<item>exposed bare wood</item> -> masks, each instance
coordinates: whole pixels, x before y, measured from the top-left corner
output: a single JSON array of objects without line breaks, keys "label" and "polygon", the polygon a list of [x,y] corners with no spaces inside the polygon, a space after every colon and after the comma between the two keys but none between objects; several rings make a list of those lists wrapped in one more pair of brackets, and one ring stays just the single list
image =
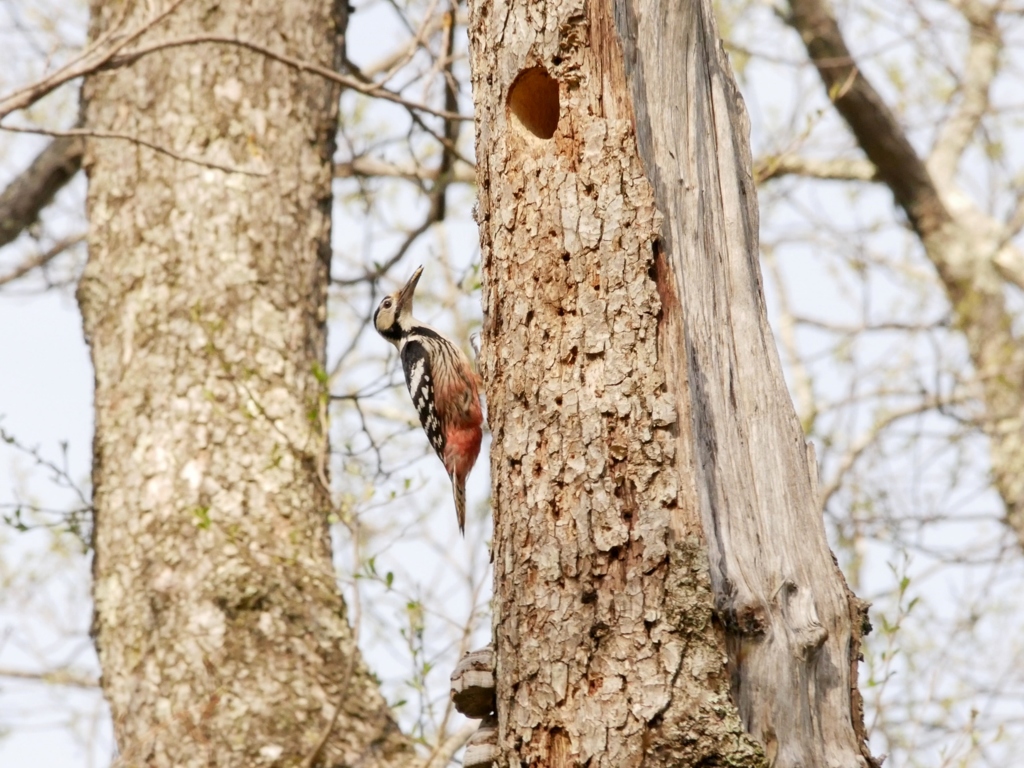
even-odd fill
[{"label": "exposed bare wood", "polygon": [[[788,394],[765,312],[759,264],[757,198],[752,179],[747,115],[719,39],[709,3],[692,16],[666,2],[654,11],[636,1],[633,12],[616,16],[632,23],[623,33],[643,164],[650,171],[660,212],[665,216],[661,240],[665,266],[658,269],[659,292],[663,300],[662,348],[666,351],[669,391],[675,393],[685,448],[677,453],[677,462],[694,480],[693,506],[699,511],[707,541],[716,611],[726,627],[733,695],[745,727],[763,746],[772,765],[863,766],[871,762],[856,685],[863,604],[850,593],[828,547],[817,503],[817,468]],[[679,51],[675,64],[662,60],[663,51]],[[687,103],[685,121],[673,105]]]}]

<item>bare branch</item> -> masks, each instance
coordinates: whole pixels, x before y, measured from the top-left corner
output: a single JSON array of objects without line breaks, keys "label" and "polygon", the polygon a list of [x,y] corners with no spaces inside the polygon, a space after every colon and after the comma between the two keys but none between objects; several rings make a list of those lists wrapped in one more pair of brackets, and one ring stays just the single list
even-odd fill
[{"label": "bare branch", "polygon": [[931,322],[911,323],[892,321],[886,321],[861,325],[849,325],[801,315],[794,315],[793,320],[796,324],[814,328],[832,333],[851,337],[866,333],[889,332],[908,332],[912,333],[932,331],[941,328],[949,329],[950,323],[949,317],[943,317]]},{"label": "bare branch", "polygon": [[433,751],[418,768],[442,768],[450,763],[455,754],[468,740],[478,728],[477,724],[471,723],[458,730],[443,742],[437,745]]},{"label": "bare branch", "polygon": [[[1003,279],[1015,285],[1024,292],[1024,253],[1019,249],[1006,242],[997,252],[994,257],[994,266]],[[1010,239],[1006,236],[1005,240]]]},{"label": "bare branch", "polygon": [[800,35],[833,103],[855,136],[858,144],[877,169],[878,176],[892,191],[898,204],[902,207],[915,231],[923,238],[935,235],[949,219],[949,214],[924,163],[918,155],[892,112],[857,66],[848,49],[833,15],[822,0],[790,0],[791,13],[787,20]]},{"label": "bare branch", "polygon": [[[789,0],[792,13],[787,21],[798,31],[835,107],[846,121],[858,143],[876,169],[875,179],[887,184],[925,246],[952,296],[964,291],[963,277],[950,272],[951,261],[942,254],[950,239],[939,232],[953,217],[962,219],[961,225],[975,231],[1004,229],[978,209],[952,182],[952,175],[988,104],[988,88],[996,71],[1000,40],[992,9],[975,0],[957,0],[971,25],[971,42],[964,77],[960,107],[942,131],[927,167],[912,147],[903,128],[853,60],[833,16],[821,0]],[[1013,237],[1015,216],[1002,240],[987,257],[1001,276],[1024,290],[1024,255],[1008,241]],[[809,164],[797,160],[793,172],[815,177],[815,170],[824,171],[822,178],[842,178],[842,164],[831,167],[813,162]],[[779,175],[767,160],[758,170],[767,179]],[[938,238],[938,246],[930,247],[929,238]]]},{"label": "bare branch", "polygon": [[78,128],[63,130],[54,130],[31,126],[0,125],[0,130],[11,132],[42,135],[69,139],[85,137],[96,139],[108,139],[128,141],[180,161],[227,172],[260,177],[270,175],[267,170],[253,170],[182,154],[156,143],[134,135],[115,132]]},{"label": "bare branch", "polygon": [[126,53],[121,51],[172,13],[185,0],[175,0],[167,10],[142,23],[137,29],[111,44],[112,32],[106,35],[88,48],[76,59],[47,76],[12,93],[0,98],[0,119],[15,111],[27,107],[65,83],[102,70],[122,66],[151,53],[178,47],[202,44],[228,44],[248,49],[302,71],[308,71],[338,83],[353,91],[400,104],[413,111],[429,114],[449,120],[471,120],[472,116],[466,116],[450,110],[438,110],[406,99],[380,84],[341,74],[321,65],[294,57],[254,42],[235,37],[219,35],[195,35],[159,41],[134,48]]},{"label": "bare branch", "polygon": [[[445,14],[436,12],[436,1],[426,12],[418,30],[404,45],[365,67],[360,71],[358,67],[350,63],[350,68],[352,72],[368,79],[383,73],[385,82],[396,72],[411,60],[418,49],[423,46],[424,41],[441,29],[445,21]],[[462,13],[458,19],[459,25],[465,27],[469,14]]]},{"label": "bare branch", "polygon": [[960,86],[961,100],[953,116],[943,125],[928,161],[928,168],[937,185],[944,186],[951,181],[964,152],[989,107],[989,91],[998,69],[998,62],[1002,41],[996,21],[996,9],[976,0],[956,0],[952,4],[960,9],[970,26],[970,40],[966,63]]},{"label": "bare branch", "polygon": [[87,673],[66,668],[40,672],[36,672],[7,668],[1,668],[0,673],[0,678],[4,678],[24,680],[62,686],[94,689],[99,687],[99,682],[95,677]]},{"label": "bare branch", "polygon": [[124,19],[124,15],[133,7],[131,3],[125,3],[123,15],[111,28],[108,32],[83,51],[81,55],[49,75],[0,98],[0,120],[15,111],[26,108],[65,83],[99,70],[108,65],[119,52],[173,13],[185,0],[174,0],[164,11],[144,21],[134,30],[115,41],[116,33]]},{"label": "bare branch", "polygon": [[[348,162],[336,163],[335,170],[335,178],[368,177],[384,177],[401,178],[413,181],[436,181],[439,175],[439,169],[410,164],[396,164],[369,157],[358,157]],[[475,183],[475,167],[458,160],[451,171],[450,182],[470,184]]]},{"label": "bare branch", "polygon": [[151,53],[178,47],[205,44],[224,44],[245,48],[303,72],[307,71],[340,84],[351,90],[367,95],[400,104],[411,110],[428,114],[450,120],[466,121],[474,118],[454,112],[435,109],[409,100],[375,82],[366,82],[356,77],[341,74],[329,68],[275,50],[255,42],[236,37],[217,35],[192,35],[155,42],[138,47],[104,63],[106,67],[121,66]]},{"label": "bare branch", "polygon": [[[443,136],[435,136],[442,145],[442,155],[435,174],[435,182],[429,193],[430,208],[422,223],[410,233],[397,251],[384,263],[358,277],[331,281],[336,285],[351,285],[366,281],[375,281],[385,274],[395,264],[400,260],[416,240],[432,226],[445,218],[447,189],[452,180],[452,170],[458,159],[458,155],[456,146],[460,125],[457,119],[445,118]],[[448,114],[453,114],[457,103],[457,94],[454,88],[454,82],[450,76],[450,52],[454,46],[454,13],[445,13],[446,33],[444,48],[440,57],[445,78],[445,107]]]},{"label": "bare branch", "polygon": [[855,158],[823,159],[809,158],[791,154],[764,157],[755,161],[754,166],[755,183],[759,183],[789,175],[795,175],[825,180],[850,181],[879,181],[878,170],[871,162]]},{"label": "bare branch", "polygon": [[36,222],[40,213],[52,200],[55,195],[80,169],[83,151],[83,142],[75,135],[55,139],[36,158],[27,169],[14,179],[0,195],[0,247],[12,242],[28,227]]},{"label": "bare branch", "polygon": [[365,282],[375,282],[387,273],[391,267],[398,263],[420,236],[441,220],[444,211],[443,194],[443,184],[439,181],[431,193],[431,206],[420,225],[410,232],[399,248],[386,261],[367,270],[361,275],[355,277],[335,279],[331,281],[334,285],[347,286],[354,285]]},{"label": "bare branch", "polygon": [[[1016,236],[1024,227],[1024,188],[1018,194],[1016,204],[1007,225],[1007,240]],[[1024,285],[1021,285],[1022,289],[1024,289]]]},{"label": "bare branch", "polygon": [[46,251],[28,257],[11,272],[0,276],[0,286],[17,280],[34,270],[48,263],[68,249],[84,241],[86,235],[81,234],[62,239]]},{"label": "bare branch", "polygon": [[[892,113],[854,63],[832,67],[823,63],[823,59],[850,56],[836,21],[823,0],[789,0],[792,13],[788,21],[799,33],[832,101],[906,214],[941,279],[953,310],[955,327],[962,329],[986,411],[974,424],[989,438],[994,484],[1006,507],[1006,521],[1024,547],[1024,441],[1024,395],[1019,386],[1024,377],[1024,351],[1006,302],[1004,278],[1024,287],[1024,258],[1008,244],[1004,228],[981,211],[950,182],[944,183],[941,195],[929,171],[915,151]],[[963,143],[969,140],[977,126],[976,110],[986,102],[985,39],[971,37],[975,69],[953,126],[944,132],[945,160],[940,151],[940,162],[951,176]],[[972,36],[984,25],[984,14],[973,4],[979,0],[962,0],[964,12],[972,20]]]},{"label": "bare branch", "polygon": [[866,450],[876,442],[884,431],[904,419],[959,402],[950,398],[944,398],[937,395],[929,395],[906,407],[892,411],[879,418],[845,453],[831,481],[819,491],[820,508],[824,511],[831,499],[842,487],[846,476]]}]

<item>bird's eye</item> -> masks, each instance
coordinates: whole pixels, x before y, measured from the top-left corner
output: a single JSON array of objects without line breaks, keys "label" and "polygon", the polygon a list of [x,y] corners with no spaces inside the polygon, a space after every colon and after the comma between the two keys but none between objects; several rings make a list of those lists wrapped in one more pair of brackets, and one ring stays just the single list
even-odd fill
[{"label": "bird's eye", "polygon": [[392,304],[392,299],[389,297],[384,299],[381,306],[386,309],[391,308]]}]

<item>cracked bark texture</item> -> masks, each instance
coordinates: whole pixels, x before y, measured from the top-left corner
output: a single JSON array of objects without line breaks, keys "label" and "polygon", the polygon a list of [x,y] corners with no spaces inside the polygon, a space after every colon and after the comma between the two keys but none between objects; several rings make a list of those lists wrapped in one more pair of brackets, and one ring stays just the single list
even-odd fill
[{"label": "cracked bark texture", "polygon": [[[196,45],[153,54],[119,70],[90,77],[85,86],[87,128],[128,133],[189,154],[269,170],[265,176],[231,174],[176,160],[125,141],[90,140],[84,165],[88,171],[89,260],[78,295],[95,370],[94,506],[95,637],[120,753],[125,765],[188,766],[406,765],[412,755],[359,656],[331,564],[322,390],[317,374],[324,361],[326,297],[330,253],[331,163],[338,96],[336,86],[236,47]],[[330,67],[341,62],[344,3],[314,0],[288,2],[222,0],[184,3],[148,37],[233,33]],[[90,36],[93,40],[126,11],[123,3],[93,2]],[[315,750],[340,700],[341,712],[322,749]],[[127,14],[142,19],[148,4],[139,2]]]},{"label": "cracked bark texture", "polygon": [[[855,679],[863,606],[849,591],[829,551],[816,501],[815,468],[786,390],[763,304],[758,258],[756,197],[751,176],[746,115],[718,39],[710,4],[646,0],[560,0],[538,5],[516,0],[471,3],[470,45],[477,114],[477,151],[485,317],[482,363],[494,441],[492,450],[499,766],[867,766]],[[550,99],[536,74],[541,66],[557,83],[557,129],[545,131]]]}]

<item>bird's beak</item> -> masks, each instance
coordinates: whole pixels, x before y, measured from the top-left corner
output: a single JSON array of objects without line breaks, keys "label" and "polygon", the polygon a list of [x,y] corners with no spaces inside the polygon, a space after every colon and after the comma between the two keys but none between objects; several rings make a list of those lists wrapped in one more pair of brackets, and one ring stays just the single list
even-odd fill
[{"label": "bird's beak", "polygon": [[424,268],[420,266],[414,272],[406,284],[399,293],[397,302],[400,309],[408,309],[411,313],[413,302],[413,295],[419,279]]}]

